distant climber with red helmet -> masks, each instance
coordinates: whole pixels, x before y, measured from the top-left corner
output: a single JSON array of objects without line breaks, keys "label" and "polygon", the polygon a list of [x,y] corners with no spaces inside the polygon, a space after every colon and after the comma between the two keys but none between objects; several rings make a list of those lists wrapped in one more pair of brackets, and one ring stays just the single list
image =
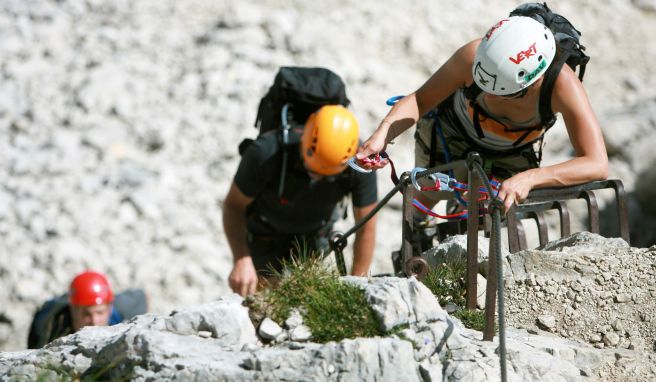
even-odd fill
[{"label": "distant climber with red helmet", "polygon": [[[355,154],[359,140],[359,125],[353,113],[341,105],[325,105],[310,115],[305,124],[291,130],[296,136],[288,147],[283,147],[276,130],[261,134],[244,152],[233,182],[223,204],[223,216],[224,230],[234,256],[234,266],[229,278],[229,284],[236,293],[247,295],[255,292],[259,277],[267,275],[268,267],[281,270],[281,260],[288,259],[296,241],[307,244],[310,249],[317,251],[328,249],[328,235],[334,222],[339,218],[336,207],[345,196],[351,195],[355,220],[359,220],[373,209],[377,201],[376,173],[363,174],[348,168],[346,162]],[[357,232],[354,244],[354,258],[351,273],[355,275],[367,275],[372,260],[375,235],[375,218]],[[281,168],[281,155],[286,148],[289,154],[283,194],[278,193]]]},{"label": "distant climber with red helmet", "polygon": [[130,289],[114,296],[110,283],[104,274],[91,270],[87,270],[77,275],[71,282],[68,293],[48,301],[37,311],[32,322],[28,338],[28,348],[39,348],[60,337],[76,332],[86,326],[104,326],[117,324],[136,315],[147,313],[147,297],[142,289]]},{"label": "distant climber with red helmet", "polygon": [[[503,180],[498,195],[507,209],[526,198],[531,189],[573,185],[607,178],[608,160],[601,129],[581,81],[587,57],[578,43],[579,32],[563,17],[552,12],[545,4],[530,3],[519,6],[507,17],[497,22],[481,37],[463,45],[419,88],[396,103],[380,123],[376,131],[361,146],[356,157],[366,169],[384,168],[388,161],[372,162],[363,160],[385,150],[386,145],[416,123],[415,164],[419,167],[433,167],[451,160],[466,158],[467,152],[476,151],[485,159],[485,171]],[[561,115],[572,146],[573,158],[562,162],[540,167],[542,135],[556,122],[555,114]],[[416,198],[425,205],[433,206],[440,196],[422,193]],[[549,29],[566,27],[569,35]],[[578,79],[574,70],[579,64]]]}]

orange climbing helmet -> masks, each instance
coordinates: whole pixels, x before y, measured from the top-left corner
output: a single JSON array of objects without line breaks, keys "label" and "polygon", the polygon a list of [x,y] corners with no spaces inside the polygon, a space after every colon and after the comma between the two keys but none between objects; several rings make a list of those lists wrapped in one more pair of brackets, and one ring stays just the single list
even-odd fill
[{"label": "orange climbing helmet", "polygon": [[359,124],[352,112],[340,105],[326,105],[311,115],[306,122],[301,141],[301,148],[304,161],[307,168],[315,173],[326,176],[336,175],[346,168],[348,159],[355,155],[358,143],[359,133]]},{"label": "orange climbing helmet", "polygon": [[70,284],[69,293],[69,301],[72,306],[86,306],[106,304],[112,303],[114,298],[112,290],[107,277],[101,273],[88,270],[77,275]]}]

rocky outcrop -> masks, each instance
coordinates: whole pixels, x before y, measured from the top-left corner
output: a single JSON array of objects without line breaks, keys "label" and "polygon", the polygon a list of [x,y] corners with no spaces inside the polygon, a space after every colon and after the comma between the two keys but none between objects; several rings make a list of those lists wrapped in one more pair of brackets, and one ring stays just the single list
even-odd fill
[{"label": "rocky outcrop", "polygon": [[586,342],[598,349],[610,349],[617,353],[613,368],[608,368],[601,372],[600,377],[605,380],[648,380],[656,376],[656,322],[653,318],[656,314],[656,248],[642,249],[629,247],[622,239],[608,239],[589,233],[580,233],[545,245],[544,250],[530,250],[511,255],[509,259],[512,271],[512,282],[506,282],[507,314],[509,325],[526,329],[534,333],[552,332],[562,337]]},{"label": "rocky outcrop", "polygon": [[[40,350],[0,353],[0,373],[3,379],[55,379],[66,376],[95,377],[137,381],[169,379],[183,380],[246,381],[254,380],[321,381],[326,380],[365,381],[385,380],[404,381],[490,381],[500,379],[498,343],[481,341],[481,333],[467,329],[443,310],[429,290],[415,279],[345,277],[342,282],[354,283],[364,289],[367,300],[384,329],[395,329],[396,334],[385,337],[349,339],[323,344],[286,340],[265,344],[257,338],[241,298],[235,295],[162,316],[151,314],[140,316],[127,323],[109,327],[90,327],[55,341]],[[538,335],[523,330],[509,329],[507,337],[508,376],[510,381],[579,380],[584,376],[595,378],[604,367],[616,359],[618,353],[547,333]],[[623,357],[635,357],[630,350],[625,350]]]}]

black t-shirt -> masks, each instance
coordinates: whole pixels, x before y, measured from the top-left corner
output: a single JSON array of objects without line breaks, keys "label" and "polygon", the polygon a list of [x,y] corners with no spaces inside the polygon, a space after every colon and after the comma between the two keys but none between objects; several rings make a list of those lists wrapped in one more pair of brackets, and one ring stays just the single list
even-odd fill
[{"label": "black t-shirt", "polygon": [[278,188],[281,175],[283,148],[275,131],[260,135],[245,151],[234,179],[236,186],[247,196],[255,199],[248,209],[248,230],[256,234],[303,234],[316,232],[330,222],[337,203],[350,193],[354,207],[365,207],[377,201],[377,186],[375,172],[365,174],[357,172],[350,168],[335,176],[324,177],[317,181],[312,181],[303,165],[299,145],[295,144],[287,146],[288,154],[288,162],[282,198],[278,198]]}]

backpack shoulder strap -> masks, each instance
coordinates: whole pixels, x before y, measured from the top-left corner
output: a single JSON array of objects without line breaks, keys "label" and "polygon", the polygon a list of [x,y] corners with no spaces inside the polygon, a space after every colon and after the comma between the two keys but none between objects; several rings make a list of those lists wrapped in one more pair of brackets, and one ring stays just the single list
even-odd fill
[{"label": "backpack shoulder strap", "polygon": [[55,339],[66,334],[71,331],[70,322],[70,315],[67,294],[47,301],[35,314],[29,330],[28,339],[28,348],[33,349],[40,348]]},{"label": "backpack shoulder strap", "polygon": [[[282,152],[280,179],[278,185],[278,199],[283,199],[285,181],[288,169],[288,165],[290,153],[290,147],[297,147],[300,143],[303,131],[302,127],[296,126],[292,126],[286,131],[285,142],[283,140],[282,131],[279,135],[280,144]],[[292,155],[292,161],[294,158]]]},{"label": "backpack shoulder strap", "polygon": [[486,114],[478,104],[476,101],[478,97],[482,92],[482,89],[474,81],[471,85],[465,88],[464,93],[465,97],[469,102],[473,110],[473,124],[476,131],[477,135],[481,140],[484,136],[480,123],[479,119],[481,114],[485,115]]},{"label": "backpack shoulder strap", "polygon": [[556,117],[552,110],[551,101],[553,89],[559,74],[568,57],[567,53],[563,52],[563,54],[555,60],[545,73],[543,83],[541,87],[539,103],[539,109],[540,117],[543,126],[547,129],[554,125],[556,121]]},{"label": "backpack shoulder strap", "polygon": [[465,88],[464,93],[465,97],[469,100],[475,102],[478,96],[482,93],[482,89],[477,85],[475,81],[471,84],[471,85]]}]

